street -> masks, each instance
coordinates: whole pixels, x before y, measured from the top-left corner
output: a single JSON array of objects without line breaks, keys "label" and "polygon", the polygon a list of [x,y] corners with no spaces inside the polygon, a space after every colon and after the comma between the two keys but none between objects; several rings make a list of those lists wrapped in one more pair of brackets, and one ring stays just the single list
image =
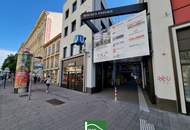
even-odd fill
[{"label": "street", "polygon": [[[126,101],[119,101],[115,102],[114,100],[104,96],[100,94],[102,93],[92,95],[57,87],[50,87],[50,91],[48,94],[45,92],[46,88],[44,84],[32,85],[32,94],[30,102],[27,97],[20,97],[16,94],[13,93],[13,88],[9,83],[5,90],[1,85],[0,88],[0,129],[3,130],[77,130],[84,130],[84,120],[106,120],[108,126],[108,130],[180,130],[190,130],[190,117],[185,115],[163,111],[153,108],[149,107],[148,111],[141,109],[138,104],[134,104]],[[63,102],[62,104],[52,105],[46,101],[51,99],[57,99]]]}]

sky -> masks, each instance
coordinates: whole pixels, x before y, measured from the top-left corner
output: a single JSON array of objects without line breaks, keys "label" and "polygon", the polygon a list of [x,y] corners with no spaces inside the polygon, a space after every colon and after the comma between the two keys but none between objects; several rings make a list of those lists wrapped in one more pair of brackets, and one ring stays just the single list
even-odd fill
[{"label": "sky", "polygon": [[[6,56],[10,54],[15,54],[17,51],[22,42],[24,42],[32,30],[42,10],[54,11],[58,12],[62,12],[64,0],[1,0],[0,9],[0,68]],[[108,6],[108,8],[122,6],[131,4],[136,3],[137,0],[107,0]]]}]

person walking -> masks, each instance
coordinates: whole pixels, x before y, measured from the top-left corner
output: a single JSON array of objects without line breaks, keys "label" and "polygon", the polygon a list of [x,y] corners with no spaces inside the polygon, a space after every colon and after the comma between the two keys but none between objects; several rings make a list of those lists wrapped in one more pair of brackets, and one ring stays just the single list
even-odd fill
[{"label": "person walking", "polygon": [[37,82],[37,77],[38,76],[34,75],[34,84],[38,83]]},{"label": "person walking", "polygon": [[46,80],[46,87],[47,85],[46,93],[50,92],[49,91],[49,87],[51,82],[51,79],[49,75]]}]

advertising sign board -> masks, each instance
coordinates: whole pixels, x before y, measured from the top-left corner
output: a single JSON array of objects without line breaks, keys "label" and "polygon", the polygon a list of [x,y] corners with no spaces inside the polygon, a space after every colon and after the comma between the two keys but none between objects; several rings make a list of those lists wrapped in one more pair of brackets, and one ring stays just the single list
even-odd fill
[{"label": "advertising sign board", "polygon": [[119,23],[114,25],[108,30],[104,30],[94,35],[94,63],[102,62],[106,61],[122,59],[129,58],[145,56],[150,54],[149,50],[148,33],[147,22],[146,15],[146,11],[143,11]]},{"label": "advertising sign board", "polygon": [[30,67],[31,61],[31,57],[30,53],[26,52],[23,53],[19,54],[18,53],[17,61],[16,72],[15,87],[15,88],[22,89],[24,91],[26,91],[26,87],[28,86],[29,77]]}]

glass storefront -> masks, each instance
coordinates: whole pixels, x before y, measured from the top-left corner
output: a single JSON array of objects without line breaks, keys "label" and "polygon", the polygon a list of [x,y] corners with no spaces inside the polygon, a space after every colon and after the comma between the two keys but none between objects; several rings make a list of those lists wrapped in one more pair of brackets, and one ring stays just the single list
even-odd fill
[{"label": "glass storefront", "polygon": [[183,78],[184,92],[185,96],[186,106],[188,114],[190,114],[190,50],[188,51],[184,51],[180,52],[181,65]]},{"label": "glass storefront", "polygon": [[190,114],[190,43],[189,45],[190,41],[190,27],[185,27],[187,28],[184,28],[177,30],[177,37],[179,50],[180,60],[182,75],[183,84],[184,94],[185,99],[186,107],[187,114]]},{"label": "glass storefront", "polygon": [[69,60],[63,62],[63,70],[62,85],[63,87],[79,91],[83,91],[83,64],[82,60],[83,62],[83,57],[79,57],[77,58],[76,58]]}]

